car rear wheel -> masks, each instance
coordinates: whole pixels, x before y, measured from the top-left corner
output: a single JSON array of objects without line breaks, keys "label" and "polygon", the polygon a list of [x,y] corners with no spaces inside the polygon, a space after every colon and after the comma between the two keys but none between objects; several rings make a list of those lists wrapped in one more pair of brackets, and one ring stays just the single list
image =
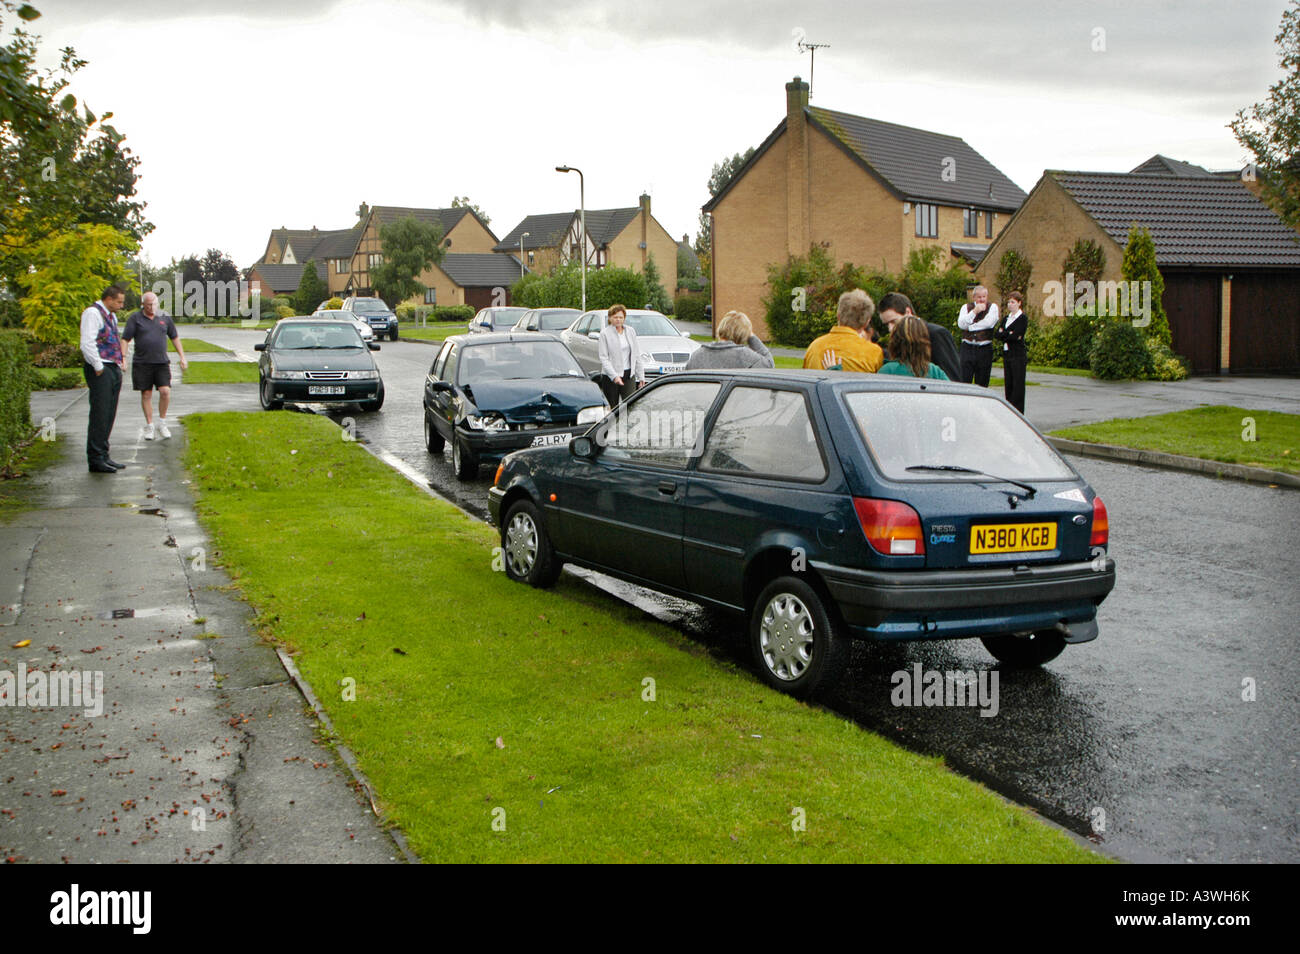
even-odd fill
[{"label": "car rear wheel", "polygon": [[752,608],[750,623],[750,641],[754,660],[764,680],[771,686],[803,699],[818,690],[830,688],[841,673],[847,659],[849,642],[840,633],[820,594],[805,581],[792,577],[779,577],[765,587]]},{"label": "car rear wheel", "polygon": [[505,571],[510,579],[540,588],[547,588],[554,584],[562,567],[557,561],[537,508],[531,501],[521,500],[513,505],[506,514],[501,535]]},{"label": "car rear wheel", "polygon": [[389,333],[389,340],[394,341],[398,340],[398,329],[394,326]]},{"label": "car rear wheel", "polygon": [[1011,634],[980,638],[987,651],[1008,668],[1033,668],[1055,659],[1065,648],[1065,635],[1057,630],[1042,630],[1025,636]]},{"label": "car rear wheel", "polygon": [[453,467],[457,478],[463,481],[472,480],[478,475],[479,463],[477,456],[466,444],[462,438],[453,437]]},{"label": "car rear wheel", "polygon": [[438,454],[442,454],[445,444],[445,440],[437,431],[430,414],[426,411],[424,415],[424,436],[426,447],[429,453]]},{"label": "car rear wheel", "polygon": [[261,405],[264,410],[280,410],[283,406],[283,401],[274,399],[274,387],[272,382],[267,378],[262,378],[259,387],[259,396]]}]

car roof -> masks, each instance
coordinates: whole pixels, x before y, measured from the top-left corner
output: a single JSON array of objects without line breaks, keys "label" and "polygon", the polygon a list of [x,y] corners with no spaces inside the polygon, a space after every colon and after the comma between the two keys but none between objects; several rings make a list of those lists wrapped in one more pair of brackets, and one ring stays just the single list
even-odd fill
[{"label": "car roof", "polygon": [[675,372],[659,380],[699,379],[724,381],[743,378],[750,382],[758,381],[769,383],[813,381],[826,384],[838,390],[863,388],[869,390],[889,391],[912,390],[910,386],[923,385],[927,391],[933,388],[940,391],[997,397],[997,393],[981,386],[937,379],[897,375],[848,372],[812,369],[770,368],[747,368],[743,369],[704,369]]},{"label": "car roof", "polygon": [[522,332],[516,333],[512,330],[505,331],[448,336],[445,340],[450,342],[470,344],[474,345],[515,341],[516,342],[534,343],[538,341],[547,339],[560,343],[560,339],[550,332]]}]

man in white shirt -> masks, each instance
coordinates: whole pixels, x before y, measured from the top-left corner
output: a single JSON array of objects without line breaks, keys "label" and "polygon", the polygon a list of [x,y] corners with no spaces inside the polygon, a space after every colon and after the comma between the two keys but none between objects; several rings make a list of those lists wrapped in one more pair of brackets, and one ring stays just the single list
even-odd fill
[{"label": "man in white shirt", "polygon": [[113,427],[121,388],[124,362],[122,342],[115,314],[124,304],[126,292],[116,284],[104,289],[101,299],[83,312],[80,324],[80,348],[83,359],[83,373],[89,390],[90,408],[87,435],[87,452],[89,471],[97,473],[114,473],[126,466],[113,460],[109,453],[109,438]]},{"label": "man in white shirt", "polygon": [[962,383],[975,383],[983,387],[988,387],[993,357],[993,330],[998,323],[999,314],[997,305],[988,303],[988,289],[980,284],[973,291],[973,302],[963,306],[959,314],[957,323],[962,335],[960,358]]}]

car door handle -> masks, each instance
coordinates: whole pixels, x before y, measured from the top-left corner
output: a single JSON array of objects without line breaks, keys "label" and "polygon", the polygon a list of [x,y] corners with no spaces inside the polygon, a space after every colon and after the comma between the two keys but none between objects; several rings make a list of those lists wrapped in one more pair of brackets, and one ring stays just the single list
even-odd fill
[{"label": "car door handle", "polygon": [[664,480],[659,482],[658,487],[659,492],[666,495],[671,495],[675,493],[677,488],[677,483],[674,481]]}]

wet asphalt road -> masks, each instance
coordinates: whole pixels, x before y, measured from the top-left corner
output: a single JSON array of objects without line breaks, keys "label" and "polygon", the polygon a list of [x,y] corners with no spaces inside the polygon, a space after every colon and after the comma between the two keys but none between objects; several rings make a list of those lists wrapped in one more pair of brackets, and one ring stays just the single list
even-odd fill
[{"label": "wet asphalt road", "polygon": [[[1300,696],[1300,652],[1293,632],[1300,617],[1300,495],[1293,491],[1074,457],[1071,461],[1107,503],[1119,584],[1099,612],[1100,637],[1067,650],[1039,672],[1000,672],[997,714],[982,718],[978,708],[894,707],[892,674],[917,665],[936,670],[994,670],[995,663],[977,640],[891,645],[857,643],[845,679],[822,704],[917,751],[940,755],[953,767],[1097,842],[1110,853],[1134,862],[1300,862]],[[388,391],[384,410],[372,415],[345,408],[329,416],[355,419],[359,439],[390,453],[441,495],[485,519],[490,468],[471,484],[454,479],[449,451],[435,458],[424,450],[421,426],[421,387],[436,348],[401,340],[384,344],[378,358]],[[601,577],[597,584],[689,633],[717,655],[749,665],[739,623],[696,606]],[[262,338],[246,332],[205,330],[200,336],[251,355],[251,343]],[[1242,698],[1253,680],[1254,701]]]}]

